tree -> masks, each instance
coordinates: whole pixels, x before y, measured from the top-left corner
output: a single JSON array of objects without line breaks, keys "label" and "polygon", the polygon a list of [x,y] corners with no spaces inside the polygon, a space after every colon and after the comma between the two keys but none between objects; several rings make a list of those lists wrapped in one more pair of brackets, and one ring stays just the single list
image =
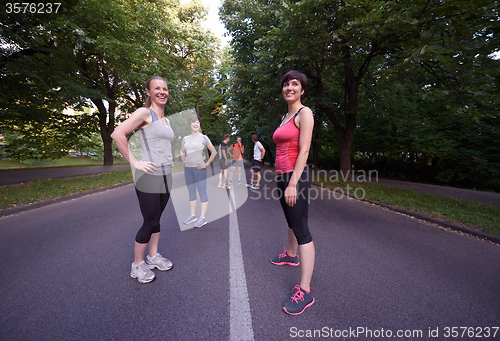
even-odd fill
[{"label": "tree", "polygon": [[[3,92],[0,102],[0,114],[4,123],[15,119],[26,122],[33,118],[41,122],[47,122],[48,118],[68,106],[78,109],[92,102],[97,108],[96,114],[104,147],[104,164],[109,166],[113,162],[110,136],[116,123],[117,109],[132,110],[144,103],[144,82],[152,75],[161,75],[169,81],[171,93],[191,85],[188,81],[183,84],[179,76],[190,65],[213,54],[214,45],[206,43],[214,37],[201,28],[198,18],[202,18],[207,13],[197,0],[182,6],[178,1],[116,0],[81,0],[66,8],[49,20],[40,23],[27,21],[27,33],[21,36],[13,33],[18,25],[19,15],[11,20],[9,30],[2,30],[2,40],[9,42],[10,51],[2,50],[2,86],[5,90],[15,83],[15,91]],[[175,98],[168,104],[171,111],[182,109],[184,97]],[[26,84],[32,88],[26,94]],[[22,132],[29,137],[29,130]]]},{"label": "tree", "polygon": [[[351,147],[358,121],[358,115],[365,109],[360,103],[360,95],[364,98],[366,89],[362,87],[367,77],[383,77],[390,78],[393,73],[402,72],[406,69],[419,68],[431,77],[430,83],[435,91],[462,91],[459,58],[464,63],[479,62],[472,52],[489,55],[494,47],[487,40],[488,31],[498,20],[498,1],[475,0],[466,2],[430,0],[404,1],[333,1],[329,0],[307,1],[256,1],[224,0],[221,13],[227,28],[233,38],[232,45],[235,51],[235,59],[242,63],[238,66],[254,72],[237,72],[241,78],[239,92],[244,95],[244,89],[254,89],[250,96],[258,96],[261,102],[267,89],[278,81],[278,76],[293,68],[304,71],[310,80],[312,93],[311,100],[316,113],[326,115],[336,131],[339,145],[340,169],[343,174],[350,173],[352,152]],[[239,97],[238,102],[242,107],[251,108],[258,105],[257,100]],[[476,88],[482,80],[480,76],[476,76]],[[487,77],[483,85],[490,83]],[[267,104],[267,96],[263,102]]]}]

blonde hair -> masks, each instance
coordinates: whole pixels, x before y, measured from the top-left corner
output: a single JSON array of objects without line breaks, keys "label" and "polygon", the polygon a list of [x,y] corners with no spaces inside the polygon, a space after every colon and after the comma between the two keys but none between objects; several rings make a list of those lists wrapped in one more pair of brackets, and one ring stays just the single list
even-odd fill
[{"label": "blonde hair", "polygon": [[[147,81],[145,85],[146,89],[150,90],[150,84],[152,80],[160,80],[164,82],[168,85],[165,79],[159,76],[151,76]],[[144,105],[147,109],[148,108],[151,106],[151,99],[148,95],[144,103]]]}]

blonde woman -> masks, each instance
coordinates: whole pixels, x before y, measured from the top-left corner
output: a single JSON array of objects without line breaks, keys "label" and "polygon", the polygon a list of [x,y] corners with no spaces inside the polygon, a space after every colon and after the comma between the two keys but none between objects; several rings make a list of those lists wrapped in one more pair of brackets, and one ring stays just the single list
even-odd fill
[{"label": "blonde woman", "polygon": [[[158,254],[158,246],[160,234],[160,219],[170,197],[170,185],[172,181],[172,163],[171,142],[174,137],[174,133],[167,118],[164,114],[164,108],[167,102],[169,95],[167,83],[163,78],[154,75],[146,83],[147,99],[144,107],[135,110],[130,117],[119,125],[114,131],[111,136],[120,152],[135,170],[135,187],[143,220],[143,224],[136,235],[134,251],[134,261],[131,268],[131,277],[137,279],[141,283],[147,283],[155,280],[155,274],[150,270],[156,268],[163,271],[170,270],[174,263]],[[142,160],[138,160],[130,153],[127,136],[137,129],[142,147]],[[148,248],[148,256],[144,262],[144,255]]]}]

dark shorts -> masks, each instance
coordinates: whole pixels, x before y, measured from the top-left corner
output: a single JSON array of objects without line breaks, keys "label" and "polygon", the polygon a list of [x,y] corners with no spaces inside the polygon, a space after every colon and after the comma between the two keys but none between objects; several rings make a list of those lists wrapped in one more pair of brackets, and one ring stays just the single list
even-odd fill
[{"label": "dark shorts", "polygon": [[136,242],[142,244],[148,244],[153,233],[160,233],[160,222],[161,216],[170,198],[170,190],[172,182],[172,173],[162,176],[150,175],[136,170],[136,181],[135,186],[136,192],[139,202],[140,209],[143,216],[143,223],[135,238]]},{"label": "dark shorts", "polygon": [[297,185],[297,196],[296,203],[293,207],[287,206],[284,196],[284,192],[287,187],[293,172],[286,173],[277,175],[277,186],[279,189],[280,201],[288,226],[292,229],[294,234],[297,239],[299,245],[307,244],[312,241],[312,237],[309,231],[308,224],[308,208],[310,197],[309,191],[311,186],[311,180],[308,167],[306,166]]},{"label": "dark shorts", "polygon": [[262,161],[261,163],[259,160],[254,159],[251,167],[251,170],[255,172],[260,172],[261,170]]},{"label": "dark shorts", "polygon": [[219,159],[220,169],[223,170],[227,169],[228,165],[227,167],[226,163],[224,159]]}]

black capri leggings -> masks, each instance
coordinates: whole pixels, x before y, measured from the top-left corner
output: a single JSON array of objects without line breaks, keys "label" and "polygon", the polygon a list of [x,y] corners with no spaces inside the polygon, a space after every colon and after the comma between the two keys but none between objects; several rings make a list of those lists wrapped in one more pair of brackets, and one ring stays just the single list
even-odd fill
[{"label": "black capri leggings", "polygon": [[170,188],[172,181],[172,174],[162,175],[164,176],[151,175],[142,173],[141,177],[136,175],[136,182],[135,186],[136,192],[139,202],[140,209],[143,216],[143,224],[136,236],[135,241],[138,243],[145,244],[149,242],[152,234],[160,232],[160,219],[170,197]]},{"label": "black capri leggings", "polygon": [[279,189],[279,199],[284,212],[285,217],[289,227],[292,229],[294,234],[297,239],[299,245],[307,244],[312,241],[312,237],[309,231],[308,224],[308,208],[310,197],[311,178],[310,177],[309,168],[305,167],[297,186],[297,196],[296,203],[292,208],[285,203],[284,192],[288,185],[293,172],[278,174],[277,179],[277,186]]}]

